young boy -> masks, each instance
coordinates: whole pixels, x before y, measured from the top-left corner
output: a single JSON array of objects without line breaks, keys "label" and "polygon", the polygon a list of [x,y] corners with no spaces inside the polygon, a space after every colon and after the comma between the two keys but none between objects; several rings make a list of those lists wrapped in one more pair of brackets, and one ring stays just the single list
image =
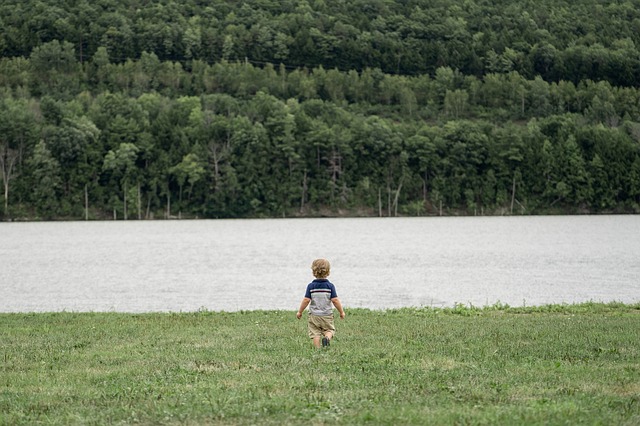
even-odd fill
[{"label": "young boy", "polygon": [[335,331],[332,303],[339,312],[341,320],[345,318],[345,313],[336,292],[335,287],[327,278],[330,273],[330,264],[328,260],[324,259],[317,259],[313,261],[311,268],[315,279],[307,285],[305,296],[302,300],[296,316],[300,319],[304,310],[309,306],[308,325],[309,337],[313,339],[313,343],[316,348],[324,347],[328,347]]}]

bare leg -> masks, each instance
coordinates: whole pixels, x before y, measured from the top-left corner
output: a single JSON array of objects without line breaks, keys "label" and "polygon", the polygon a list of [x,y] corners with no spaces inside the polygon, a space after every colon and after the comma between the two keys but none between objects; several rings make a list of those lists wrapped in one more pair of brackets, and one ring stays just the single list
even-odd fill
[{"label": "bare leg", "polygon": [[320,348],[321,346],[321,337],[317,336],[313,338],[313,344],[315,348]]},{"label": "bare leg", "polygon": [[333,336],[333,332],[329,331],[325,333],[325,337],[329,340],[331,340]]}]

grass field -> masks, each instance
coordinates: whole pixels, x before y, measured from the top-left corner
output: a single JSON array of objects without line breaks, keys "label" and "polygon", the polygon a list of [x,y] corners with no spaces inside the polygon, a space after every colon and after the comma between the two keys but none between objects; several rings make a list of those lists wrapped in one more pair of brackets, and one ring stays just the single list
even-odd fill
[{"label": "grass field", "polygon": [[640,304],[587,304],[520,308],[504,306],[409,309],[378,311],[346,308],[347,318],[337,322],[338,332],[330,348],[315,351],[306,335],[306,320],[295,320],[295,311],[210,312],[137,314],[111,313],[66,313],[0,314],[0,425],[66,424],[347,424],[430,424],[439,425],[462,424],[539,424],[640,425]]}]

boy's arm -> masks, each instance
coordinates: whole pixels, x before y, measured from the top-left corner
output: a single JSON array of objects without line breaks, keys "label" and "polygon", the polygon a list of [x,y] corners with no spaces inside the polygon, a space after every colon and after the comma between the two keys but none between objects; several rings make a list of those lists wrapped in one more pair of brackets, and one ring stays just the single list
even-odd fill
[{"label": "boy's arm", "polygon": [[342,305],[339,299],[340,298],[334,297],[336,298],[331,299],[331,301],[338,311],[339,311],[341,320],[342,319],[344,319],[346,314],[345,313],[343,309]]},{"label": "boy's arm", "polygon": [[305,298],[302,299],[299,309],[296,315],[297,319],[300,319],[303,313],[303,312],[309,304],[311,300],[311,299],[305,297]]}]

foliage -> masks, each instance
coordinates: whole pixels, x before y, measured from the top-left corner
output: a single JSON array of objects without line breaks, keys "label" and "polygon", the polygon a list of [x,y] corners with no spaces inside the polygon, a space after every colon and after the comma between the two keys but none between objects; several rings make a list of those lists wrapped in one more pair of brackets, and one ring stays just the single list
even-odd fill
[{"label": "foliage", "polygon": [[567,2],[465,2],[464,6],[440,2],[346,2],[328,5],[324,2],[155,2],[87,1],[58,3],[32,0],[0,6],[0,20],[5,30],[0,36],[0,169],[4,220],[25,214],[42,218],[119,217],[128,218],[128,205],[138,209],[138,218],[185,216],[226,217],[359,214],[389,216],[401,214],[530,214],[554,212],[636,212],[640,210],[640,7],[636,0],[604,5],[594,0]]},{"label": "foliage", "polygon": [[70,69],[68,45],[74,46],[79,63],[83,63],[101,49],[112,63],[122,63],[152,53],[162,62],[198,60],[207,63],[250,59],[256,63],[282,63],[297,67],[355,70],[378,68],[384,72],[406,75],[433,74],[444,64],[465,74],[479,77],[486,74],[517,72],[529,79],[539,75],[546,81],[568,80],[575,84],[584,80],[606,80],[616,86],[639,87],[640,3],[636,0],[603,3],[596,0],[566,1],[508,1],[484,2],[473,0],[460,5],[447,1],[370,2],[361,0],[349,2],[267,1],[232,2],[221,0],[205,2],[190,1],[134,2],[119,0],[56,2],[49,0],[28,0],[4,4],[0,9],[0,18],[5,29],[0,44],[0,54],[5,57],[33,57],[35,64],[49,59],[52,66],[34,66],[42,72],[66,73]]}]

